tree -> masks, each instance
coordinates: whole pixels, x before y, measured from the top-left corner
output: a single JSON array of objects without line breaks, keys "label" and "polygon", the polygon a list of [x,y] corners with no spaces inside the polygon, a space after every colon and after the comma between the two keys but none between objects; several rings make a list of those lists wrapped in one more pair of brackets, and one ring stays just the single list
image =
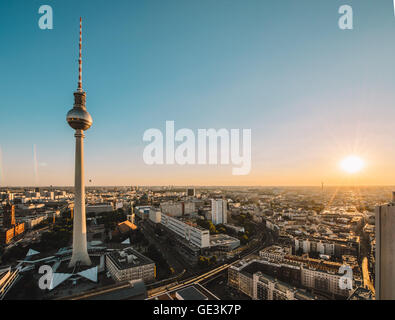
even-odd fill
[{"label": "tree", "polygon": [[218,232],[217,231],[215,226],[211,221],[209,229],[210,233],[210,234],[214,234]]},{"label": "tree", "polygon": [[224,233],[228,232],[227,231],[225,227],[224,226],[220,226],[222,227],[217,228],[217,232]]},{"label": "tree", "polygon": [[205,268],[209,266],[209,258],[203,256],[199,256],[198,264],[201,268]]},{"label": "tree", "polygon": [[215,225],[213,224],[211,220],[206,220],[206,219],[204,220],[197,220],[197,224],[202,227],[202,228],[207,229],[210,231],[210,234],[214,234],[218,233],[218,232]]},{"label": "tree", "polygon": [[247,235],[245,234],[243,234],[240,238],[239,236],[240,243],[243,245],[247,244],[249,239]]}]

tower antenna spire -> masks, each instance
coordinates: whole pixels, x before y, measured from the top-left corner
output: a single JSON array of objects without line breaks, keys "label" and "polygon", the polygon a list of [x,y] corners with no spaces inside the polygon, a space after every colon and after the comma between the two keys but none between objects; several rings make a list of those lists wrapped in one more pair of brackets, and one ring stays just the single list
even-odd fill
[{"label": "tower antenna spire", "polygon": [[79,75],[78,84],[78,88],[77,90],[81,92],[82,90],[83,92],[82,85],[82,17],[80,17],[80,28],[79,45],[79,61],[78,59],[79,67]]}]

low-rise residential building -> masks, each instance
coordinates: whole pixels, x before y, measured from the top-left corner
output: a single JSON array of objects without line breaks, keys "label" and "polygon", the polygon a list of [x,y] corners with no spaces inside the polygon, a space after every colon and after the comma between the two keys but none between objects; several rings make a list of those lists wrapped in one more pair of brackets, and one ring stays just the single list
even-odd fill
[{"label": "low-rise residential building", "polygon": [[292,248],[273,245],[264,249],[259,252],[259,256],[268,261],[279,261],[283,259],[285,255],[293,253],[292,252]]},{"label": "low-rise residential building", "polygon": [[210,235],[210,247],[213,251],[228,252],[232,251],[240,246],[240,240],[238,239],[225,234],[217,234],[213,235]]},{"label": "low-rise residential building", "polygon": [[170,216],[175,217],[180,217],[186,215],[192,214],[196,212],[196,209],[195,202],[191,201],[186,202],[182,201],[183,202],[169,202],[161,203],[160,206],[161,212]]},{"label": "low-rise residential building", "polygon": [[114,206],[111,204],[91,204],[86,206],[86,214],[94,213],[97,214],[103,213],[110,212],[114,211]]},{"label": "low-rise residential building", "polygon": [[6,244],[10,243],[13,238],[17,236],[22,234],[25,230],[25,223],[18,223],[8,229],[0,229],[0,243],[5,244]]},{"label": "low-rise residential building", "polygon": [[25,225],[26,229],[31,229],[37,225],[38,225],[48,218],[49,217],[48,214],[43,214],[45,215],[41,215],[34,217],[29,217],[24,219],[25,223]]},{"label": "low-rise residential building", "polygon": [[255,259],[247,261],[243,260],[237,264],[231,266],[228,270],[228,285],[237,289],[251,297],[253,296],[253,277],[256,272],[260,272],[297,288],[308,289],[311,291],[326,297],[341,297],[345,298],[349,296],[352,289],[356,283],[360,281],[360,273],[358,265],[354,264],[350,266],[352,273],[351,286],[343,287],[344,273],[341,269],[342,263],[333,262],[296,256],[284,253],[281,248],[273,246],[265,249],[260,252],[260,259]]},{"label": "low-rise residential building", "polygon": [[291,286],[284,282],[279,281],[276,279],[260,272],[258,272],[253,275],[253,299],[256,300],[314,300],[314,296],[304,291]]}]

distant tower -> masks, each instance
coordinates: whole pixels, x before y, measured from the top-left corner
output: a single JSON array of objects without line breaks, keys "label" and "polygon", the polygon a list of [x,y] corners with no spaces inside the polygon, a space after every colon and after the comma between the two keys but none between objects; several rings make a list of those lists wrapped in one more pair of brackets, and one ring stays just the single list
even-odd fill
[{"label": "distant tower", "polygon": [[227,201],[222,199],[211,199],[212,221],[214,225],[221,224],[227,224]]},{"label": "distant tower", "polygon": [[186,196],[189,197],[194,197],[195,195],[195,188],[187,188],[186,191]]},{"label": "distant tower", "polygon": [[376,246],[375,250],[376,254],[375,258],[376,262],[375,283],[376,299],[381,300],[395,300],[395,231],[395,192],[393,192],[393,198],[391,203],[376,207],[375,227],[376,229]]},{"label": "distant tower", "polygon": [[87,245],[86,223],[85,200],[84,167],[83,142],[84,136],[84,131],[89,129],[92,124],[92,119],[85,106],[86,100],[86,94],[82,88],[82,18],[80,18],[79,63],[79,75],[77,91],[74,94],[74,105],[67,115],[67,122],[75,131],[76,144],[75,163],[75,197],[74,204],[73,227],[73,244],[72,257],[69,266],[74,267],[78,262],[82,265],[91,265],[91,261],[88,254]]},{"label": "distant tower", "polygon": [[134,224],[135,222],[135,217],[133,205],[133,202],[130,202],[130,208],[131,206],[130,213],[128,216],[127,214],[127,220]]},{"label": "distant tower", "polygon": [[3,228],[8,229],[12,228],[16,223],[15,222],[15,206],[10,204],[11,203],[7,203],[3,208]]}]

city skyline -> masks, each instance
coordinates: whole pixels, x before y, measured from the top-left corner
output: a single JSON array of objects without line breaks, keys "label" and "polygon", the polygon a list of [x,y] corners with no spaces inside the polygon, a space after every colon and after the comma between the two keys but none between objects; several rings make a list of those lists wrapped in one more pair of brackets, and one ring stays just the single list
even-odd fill
[{"label": "city skyline", "polygon": [[[0,23],[0,39],[5,45],[3,55],[5,77],[1,77],[3,113],[0,117],[0,300],[151,300],[151,316],[224,315],[245,315],[246,301],[346,301],[395,300],[395,217],[395,180],[393,140],[395,45],[395,0],[383,4],[338,0],[318,4],[315,0],[271,2],[226,0],[190,2],[178,0],[148,0],[143,2],[124,0],[110,6],[103,1],[56,1],[47,6],[33,0],[28,4],[0,4],[0,12],[8,12]],[[188,300],[200,304],[169,307],[161,303]]]},{"label": "city skyline", "polygon": [[[95,119],[95,126],[86,134],[89,141],[85,154],[86,186],[113,185],[320,186],[322,180],[327,186],[344,185],[392,185],[395,175],[391,161],[393,101],[393,79],[395,44],[391,39],[395,32],[395,21],[392,11],[384,5],[354,3],[355,30],[341,31],[337,26],[339,1],[323,4],[306,1],[302,4],[289,1],[279,4],[249,1],[248,5],[225,1],[215,2],[203,1],[199,6],[170,1],[165,4],[151,2],[142,4],[123,1],[113,7],[114,15],[108,15],[107,6],[99,3],[96,11],[89,10],[89,0],[75,12],[70,4],[54,3],[54,29],[44,31],[37,28],[36,0],[26,6],[15,3],[0,6],[0,10],[9,14],[0,22],[5,25],[15,25],[15,29],[0,32],[3,42],[8,43],[3,52],[5,78],[0,79],[4,91],[2,100],[7,109],[20,111],[5,113],[0,119],[0,187],[25,186],[73,185],[73,147],[64,116],[72,102],[71,92],[75,89],[77,52],[76,25],[80,15],[86,20],[85,51],[86,59],[84,81],[88,95],[87,106]],[[169,165],[151,166],[144,164],[142,157],[145,144],[142,139],[144,131],[150,128],[164,129],[165,120],[175,120],[176,129],[187,128],[250,128],[252,132],[252,170],[247,176],[231,176],[230,166]],[[341,170],[339,163],[349,155],[360,156],[366,164],[362,171],[351,175]]]}]

